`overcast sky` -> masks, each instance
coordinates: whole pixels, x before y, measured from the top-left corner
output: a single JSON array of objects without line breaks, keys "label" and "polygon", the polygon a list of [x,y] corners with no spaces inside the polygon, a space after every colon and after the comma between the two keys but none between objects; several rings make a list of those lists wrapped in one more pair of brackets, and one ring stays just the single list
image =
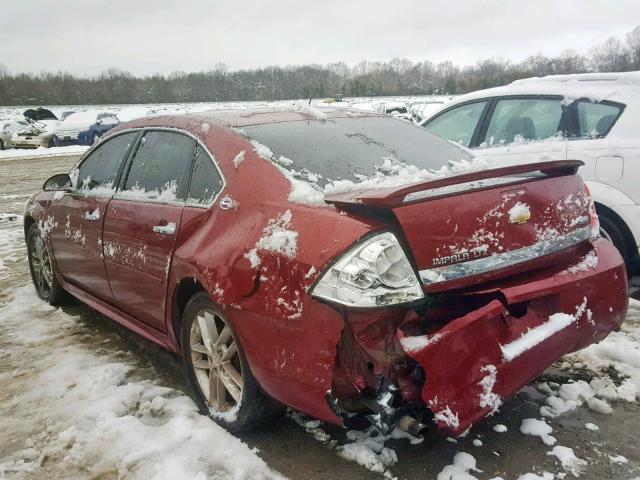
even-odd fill
[{"label": "overcast sky", "polygon": [[210,69],[218,62],[224,62],[231,70],[272,65],[325,63],[342,60],[350,64],[363,60],[388,60],[394,57],[436,61],[450,60],[458,64],[471,64],[480,59],[499,56],[518,61],[533,53],[552,55],[570,47],[584,54],[593,46],[612,36],[622,37],[640,22],[640,0],[377,0],[359,1],[337,0],[180,0],[75,1],[67,0],[3,0],[0,9],[0,61],[13,73],[63,70],[78,74],[94,75],[110,67],[123,68],[135,74],[168,73],[175,70],[194,71]]}]

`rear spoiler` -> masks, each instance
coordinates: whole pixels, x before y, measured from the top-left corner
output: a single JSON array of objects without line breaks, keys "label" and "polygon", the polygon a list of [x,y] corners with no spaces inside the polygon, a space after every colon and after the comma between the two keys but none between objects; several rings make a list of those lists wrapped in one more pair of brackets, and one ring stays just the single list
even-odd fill
[{"label": "rear spoiler", "polygon": [[469,182],[538,171],[550,177],[570,175],[577,173],[579,167],[584,165],[584,162],[577,160],[564,160],[560,161],[549,161],[515,165],[477,171],[465,174],[449,176],[432,180],[427,180],[411,184],[393,187],[366,189],[324,196],[325,203],[338,206],[359,205],[365,205],[390,208],[403,204],[406,196],[412,193]]}]

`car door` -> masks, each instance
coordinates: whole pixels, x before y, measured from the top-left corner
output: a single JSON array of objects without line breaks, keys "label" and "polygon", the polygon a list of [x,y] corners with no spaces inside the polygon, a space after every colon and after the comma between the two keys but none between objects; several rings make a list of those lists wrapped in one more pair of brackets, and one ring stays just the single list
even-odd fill
[{"label": "car door", "polygon": [[180,228],[185,200],[189,172],[195,153],[196,141],[192,138],[176,131],[158,130],[146,130],[128,163],[117,193],[109,203],[104,219],[103,242],[106,269],[116,306],[126,313],[162,332],[167,331],[164,319],[168,273],[177,235]]},{"label": "car door", "polygon": [[501,163],[517,163],[535,161],[563,160],[567,158],[567,142],[564,134],[564,108],[561,96],[519,96],[513,97],[495,98],[480,128],[474,145],[478,155],[486,156]]},{"label": "car door", "polygon": [[102,243],[102,230],[105,212],[108,204],[115,190],[115,185],[128,153],[135,141],[138,132],[127,132],[110,138],[91,152],[71,173],[73,180],[73,189],[54,200],[59,221],[62,227],[51,232],[51,242],[58,270],[65,280],[104,300],[112,301],[112,293],[108,282],[103,258]]}]

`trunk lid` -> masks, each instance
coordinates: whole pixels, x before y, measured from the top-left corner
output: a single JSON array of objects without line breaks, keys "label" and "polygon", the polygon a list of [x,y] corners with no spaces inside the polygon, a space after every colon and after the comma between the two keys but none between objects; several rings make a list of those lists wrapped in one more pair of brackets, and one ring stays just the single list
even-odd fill
[{"label": "trunk lid", "polygon": [[574,161],[558,161],[498,168],[411,185],[405,187],[337,195],[327,198],[328,202],[343,208],[378,208],[392,211],[403,233],[425,288],[430,291],[460,287],[487,280],[507,270],[521,269],[532,262],[541,263],[540,258],[590,238],[593,208],[590,196],[582,180],[575,172],[582,162]]}]

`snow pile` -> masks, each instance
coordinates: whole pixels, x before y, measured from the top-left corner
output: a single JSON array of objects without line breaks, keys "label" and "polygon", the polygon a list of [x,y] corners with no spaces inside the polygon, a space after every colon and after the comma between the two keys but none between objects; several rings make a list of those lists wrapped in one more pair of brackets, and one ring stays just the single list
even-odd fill
[{"label": "snow pile", "polygon": [[587,271],[598,266],[598,257],[596,251],[592,250],[581,258],[577,263],[569,267],[561,273],[563,274],[570,273],[574,274],[577,273]]},{"label": "snow pile", "polygon": [[544,471],[541,476],[533,473],[527,473],[519,476],[517,480],[553,480],[555,476],[551,473]]},{"label": "snow pile", "polygon": [[232,162],[235,168],[237,169],[244,160],[246,151],[242,150],[233,158]]},{"label": "snow pile", "polygon": [[264,160],[269,161],[291,182],[291,189],[289,197],[290,202],[316,207],[325,206],[324,197],[329,195],[374,189],[397,187],[422,181],[439,179],[445,177],[487,169],[491,166],[485,158],[475,157],[470,160],[462,159],[458,161],[453,161],[437,170],[425,170],[412,165],[408,165],[389,156],[382,158],[382,162],[376,166],[376,171],[370,176],[362,176],[357,182],[350,180],[337,180],[329,181],[322,189],[317,182],[320,178],[312,172],[305,170],[300,172],[291,166],[296,163],[284,156],[276,157],[270,148],[255,140],[249,140],[256,154]]},{"label": "snow pile", "polygon": [[493,431],[497,432],[498,433],[503,433],[507,432],[508,429],[507,428],[504,424],[497,424],[493,427]]},{"label": "snow pile", "polygon": [[476,460],[472,455],[464,452],[457,452],[453,459],[453,463],[444,467],[442,471],[437,476],[437,480],[477,480],[477,477],[471,475],[471,472],[482,472],[481,470],[477,469]]},{"label": "snow pile", "polygon": [[268,225],[264,228],[262,237],[257,242],[254,248],[249,251],[245,256],[250,261],[253,268],[257,268],[261,262],[258,251],[270,251],[280,253],[290,258],[296,257],[297,247],[298,232],[288,229],[291,225],[292,214],[290,210],[286,210],[284,213],[269,221]]},{"label": "snow pile", "polygon": [[530,418],[523,420],[520,427],[520,432],[527,435],[536,436],[540,437],[544,444],[551,446],[556,443],[556,438],[550,435],[554,429],[545,422],[546,421]]},{"label": "snow pile", "polygon": [[586,309],[587,300],[585,297],[582,305],[576,307],[576,313],[573,315],[562,313],[557,313],[550,316],[548,321],[540,325],[529,330],[516,340],[506,345],[500,345],[505,361],[510,361],[540,344],[542,342],[564,329],[579,319],[584,313]]},{"label": "snow pile", "polygon": [[178,186],[176,181],[174,180],[168,182],[159,189],[147,190],[137,183],[134,185],[118,192],[118,197],[133,200],[156,200],[160,202],[171,202],[177,200],[177,192]]},{"label": "snow pile", "polygon": [[364,431],[351,430],[347,432],[347,438],[353,442],[337,447],[338,454],[345,459],[353,461],[373,472],[381,473],[385,473],[387,469],[398,461],[396,453],[394,450],[384,446],[388,437],[381,435],[374,427],[370,427],[368,430]]},{"label": "snow pile", "polygon": [[409,441],[413,445],[420,444],[424,439],[415,437],[395,427],[391,434],[384,435],[372,425],[365,430],[348,430],[347,435],[347,443],[341,445],[321,428],[322,422],[318,420],[311,420],[299,413],[291,411],[286,415],[313,436],[315,440],[336,451],[343,458],[356,463],[371,471],[382,474],[387,478],[395,478],[388,468],[398,462],[396,451],[386,446],[386,442],[392,439]]},{"label": "snow pile", "polygon": [[12,264],[22,261],[25,257],[25,238],[22,230],[23,220],[22,216],[15,214],[0,213],[0,281],[7,279],[14,275],[11,268]]},{"label": "snow pile", "polygon": [[311,117],[318,120],[327,120],[327,116],[326,113],[312,106],[307,102],[300,101],[295,104],[296,109],[298,112]]},{"label": "snow pile", "polygon": [[458,412],[454,413],[448,405],[441,409],[435,412],[433,403],[430,403],[430,407],[434,413],[434,419],[436,422],[440,422],[455,430],[460,426]]},{"label": "snow pile", "polygon": [[486,373],[479,383],[483,390],[480,396],[479,405],[483,408],[490,408],[489,416],[496,412],[497,412],[502,403],[500,396],[493,392],[497,377],[497,368],[493,365],[487,365],[481,368],[481,371]]},{"label": "snow pile", "polygon": [[299,204],[316,207],[328,207],[324,200],[324,195],[319,186],[297,178],[302,176],[301,172],[288,168],[284,168],[284,165],[288,165],[293,162],[282,155],[276,160],[273,153],[270,148],[254,140],[250,140],[256,154],[264,160],[269,161],[289,180],[291,187],[288,199],[291,203]]},{"label": "snow pile", "polygon": [[[619,332],[612,332],[602,341],[577,352],[565,356],[561,368],[570,370],[574,365],[594,373],[597,377],[590,384],[596,396],[605,400],[593,401],[593,405],[608,410],[602,401],[621,401],[634,402],[640,395],[640,301],[630,298],[627,316]],[[618,375],[618,380],[614,383],[608,376],[612,368]]]},{"label": "snow pile", "polygon": [[414,354],[420,351],[429,345],[438,342],[442,338],[443,334],[439,333],[430,336],[426,335],[411,336],[407,336],[400,338],[400,342],[404,350],[409,354]]},{"label": "snow pile", "polygon": [[561,462],[563,469],[570,471],[575,476],[579,476],[584,470],[587,464],[586,461],[575,456],[573,449],[562,446],[555,446],[547,455],[555,456]]},{"label": "snow pile", "polygon": [[[22,405],[27,415],[38,418],[44,435],[36,435],[19,450],[0,460],[0,477],[21,472],[35,478],[115,478],[167,480],[177,478],[272,479],[283,478],[275,473],[242,442],[198,412],[194,403],[179,391],[157,385],[147,380],[136,380],[137,362],[118,351],[109,356],[82,344],[82,336],[88,333],[78,328],[75,318],[40,301],[30,285],[16,289],[14,299],[0,309],[0,322],[5,336],[10,332],[15,356],[25,349],[37,348],[41,356],[32,358],[27,368],[0,372],[4,378],[19,377],[19,391],[11,403]],[[21,418],[9,419],[4,425],[7,435],[20,428]]]},{"label": "snow pile", "polygon": [[530,209],[528,205],[524,203],[518,201],[508,212],[509,218],[509,223],[522,223],[522,220],[527,221],[530,215]]},{"label": "snow pile", "polygon": [[490,164],[484,159],[476,156],[470,160],[450,161],[448,165],[436,170],[425,170],[412,165],[408,165],[400,162],[391,157],[382,158],[382,164],[378,165],[375,174],[369,177],[365,177],[358,182],[354,182],[350,180],[338,180],[328,183],[324,188],[323,194],[328,195],[364,190],[397,187],[422,181],[432,180],[488,169]]}]

